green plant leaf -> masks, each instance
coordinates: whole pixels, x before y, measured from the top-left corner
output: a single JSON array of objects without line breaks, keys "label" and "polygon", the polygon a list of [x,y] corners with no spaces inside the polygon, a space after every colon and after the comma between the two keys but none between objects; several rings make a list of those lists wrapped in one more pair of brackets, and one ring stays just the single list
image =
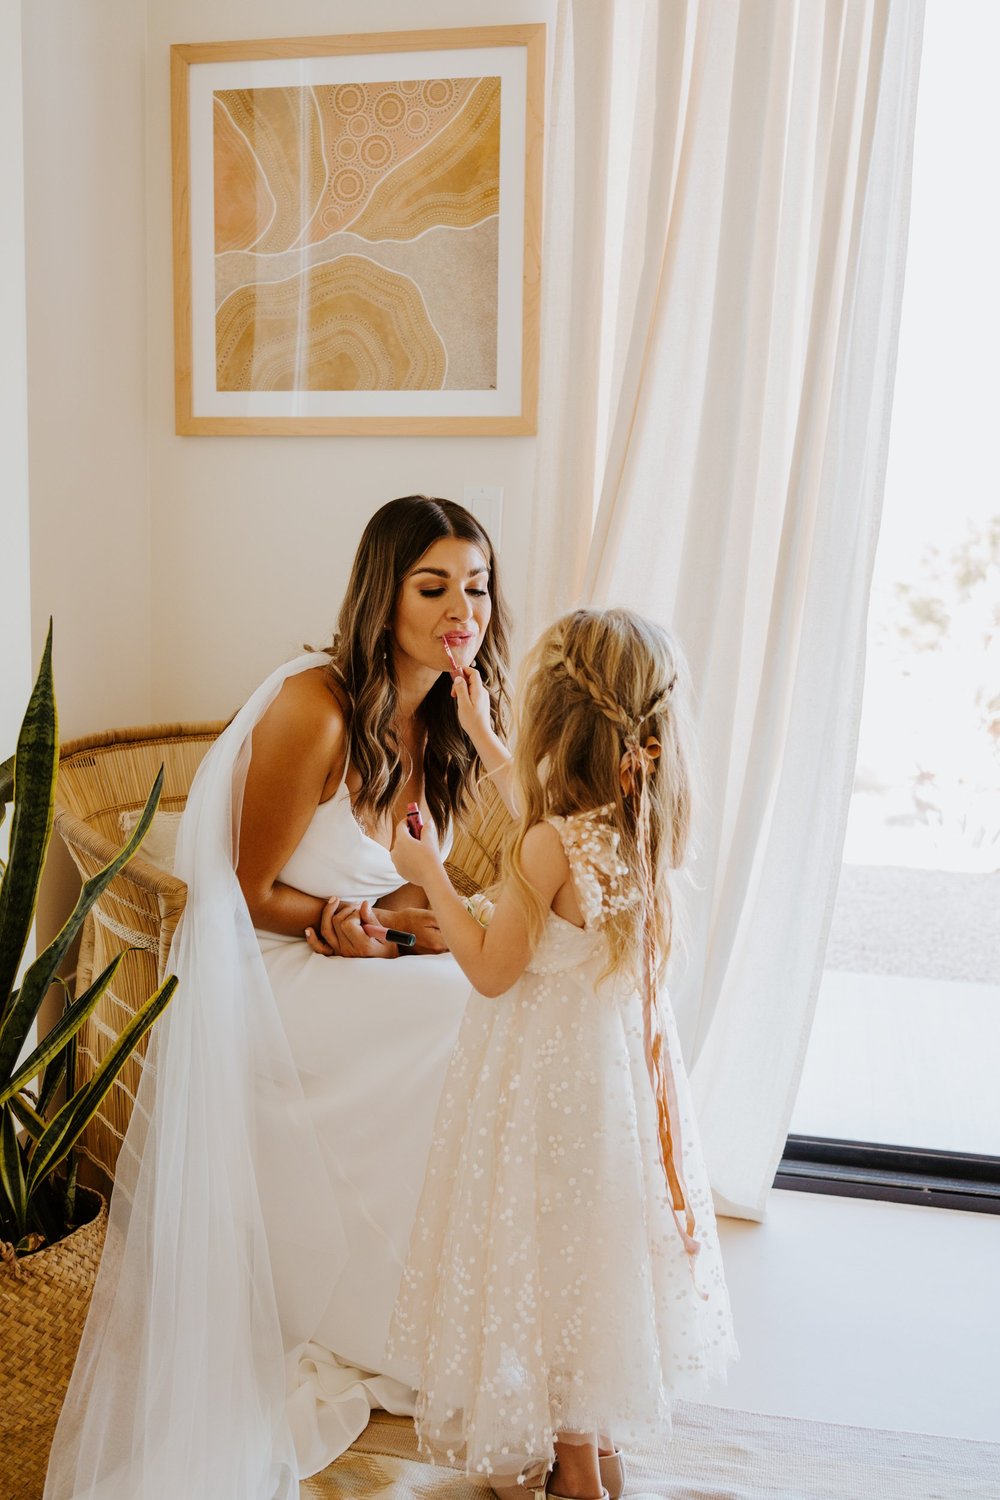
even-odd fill
[{"label": "green plant leaf", "polygon": [[143,1036],[169,1002],[177,986],[176,976],[169,976],[130,1020],[89,1081],[66,1102],[48,1126],[33,1152],[27,1176],[27,1192],[29,1200],[36,1185],[64,1159],[84,1129],[113,1083],[120,1068]]},{"label": "green plant leaf", "polygon": [[58,756],[58,725],[52,673],[52,626],[51,619],[39,672],[19,734],[13,772],[14,810],[11,822],[9,854],[0,889],[0,1018],[6,1017],[11,1007],[11,994],[29,936],[53,820]]},{"label": "green plant leaf", "polygon": [[[56,971],[91,907],[139,847],[155,812],[162,787],[164,772],[161,766],[140,818],[128,841],[108,865],[84,882],[74,910],[54,940],[26,971],[15,1000],[0,1028],[0,1080],[8,1075],[14,1066],[44,998],[56,976]],[[4,889],[11,876],[7,874]]]},{"label": "green plant leaf", "polygon": [[0,1182],[13,1212],[15,1224],[19,1236],[24,1234],[27,1220],[28,1198],[22,1156],[13,1115],[9,1109],[4,1109],[0,1118]]},{"label": "green plant leaf", "polygon": [[[13,1095],[21,1092],[26,1086],[49,1062],[60,1054],[94,1009],[114,978],[126,955],[135,950],[127,949],[117,955],[85,993],[67,1006],[61,1018],[29,1056],[4,1084],[0,1075],[0,1106]],[[39,1101],[39,1111],[42,1115],[55,1090],[45,1081]],[[48,1090],[48,1100],[42,1102]],[[62,1060],[64,1069],[66,1065],[65,1056]]]},{"label": "green plant leaf", "polygon": [[67,1232],[68,1221],[64,1213],[61,1192],[54,1191],[55,1184],[45,1184],[45,1191],[36,1191],[28,1200],[28,1223],[41,1233],[46,1243],[51,1244],[57,1243]]},{"label": "green plant leaf", "polygon": [[0,824],[2,824],[6,816],[6,805],[13,800],[14,790],[14,767],[15,757],[12,756],[0,763]]},{"label": "green plant leaf", "polygon": [[45,1120],[21,1094],[11,1099],[6,1107],[11,1111],[33,1141],[39,1140],[44,1132],[45,1126]]}]

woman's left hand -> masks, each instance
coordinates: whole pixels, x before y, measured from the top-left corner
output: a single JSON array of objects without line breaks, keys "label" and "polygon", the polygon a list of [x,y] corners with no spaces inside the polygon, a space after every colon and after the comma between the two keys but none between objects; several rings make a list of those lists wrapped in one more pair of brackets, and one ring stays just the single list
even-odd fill
[{"label": "woman's left hand", "polygon": [[432,911],[425,907],[394,908],[375,908],[375,919],[386,927],[414,933],[416,940],[415,947],[406,951],[417,955],[435,954],[447,951],[437,920]]}]

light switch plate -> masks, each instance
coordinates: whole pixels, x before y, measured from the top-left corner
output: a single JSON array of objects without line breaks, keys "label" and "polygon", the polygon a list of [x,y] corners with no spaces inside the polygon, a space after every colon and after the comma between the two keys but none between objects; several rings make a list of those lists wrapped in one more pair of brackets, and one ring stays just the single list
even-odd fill
[{"label": "light switch plate", "polygon": [[488,534],[495,548],[499,549],[501,542],[503,499],[503,487],[498,485],[477,485],[467,484],[463,490],[463,503],[477,518]]}]

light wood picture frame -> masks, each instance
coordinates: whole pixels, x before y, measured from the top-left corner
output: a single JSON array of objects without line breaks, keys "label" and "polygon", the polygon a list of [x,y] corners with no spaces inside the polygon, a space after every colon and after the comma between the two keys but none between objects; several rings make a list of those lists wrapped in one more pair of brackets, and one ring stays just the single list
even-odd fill
[{"label": "light wood picture frame", "polygon": [[545,27],[539,24],[184,45],[171,47],[176,431],[182,435],[313,434],[529,434],[536,431],[540,299]]}]

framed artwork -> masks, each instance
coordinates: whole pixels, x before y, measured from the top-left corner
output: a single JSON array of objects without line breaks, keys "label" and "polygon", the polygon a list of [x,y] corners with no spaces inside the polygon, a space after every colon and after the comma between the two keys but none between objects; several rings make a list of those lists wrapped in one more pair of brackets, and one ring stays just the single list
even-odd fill
[{"label": "framed artwork", "polygon": [[173,46],[172,59],[176,430],[182,434],[522,434],[536,431],[545,27],[517,26]]}]

